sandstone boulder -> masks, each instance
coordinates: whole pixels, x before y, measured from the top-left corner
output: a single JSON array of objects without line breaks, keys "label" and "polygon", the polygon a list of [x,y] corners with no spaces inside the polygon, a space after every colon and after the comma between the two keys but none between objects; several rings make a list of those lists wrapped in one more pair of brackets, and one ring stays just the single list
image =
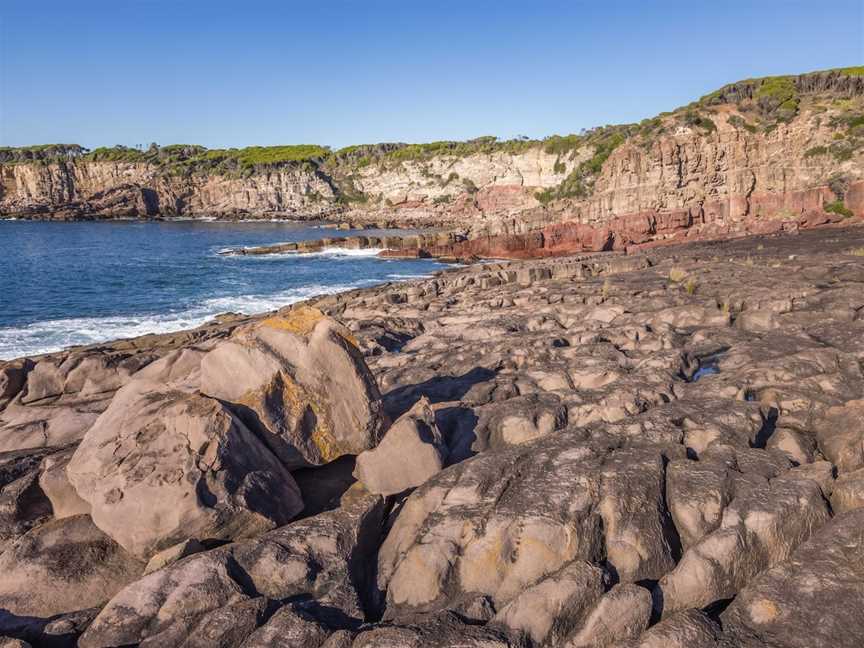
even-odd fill
[{"label": "sandstone boulder", "polygon": [[19,616],[47,617],[102,604],[123,587],[136,579],[143,572],[144,565],[98,529],[86,514],[48,522],[33,529],[9,546],[0,556],[0,606]]},{"label": "sandstone boulder", "polygon": [[396,494],[423,483],[442,469],[447,458],[447,449],[435,422],[435,415],[424,397],[393,424],[377,447],[362,453],[357,457],[354,474],[370,492],[385,495]]},{"label": "sandstone boulder", "polygon": [[288,472],[273,455],[222,403],[210,398],[141,380],[132,382],[119,390],[108,409],[99,418],[68,462],[67,474],[78,495],[90,505],[95,524],[131,553],[142,559],[188,538],[223,539],[247,537],[286,523],[303,508],[299,490]]},{"label": "sandstone boulder", "polygon": [[[216,609],[204,615],[196,626],[181,639],[180,648],[238,648],[246,645],[246,641],[251,639],[257,628],[265,624],[279,604],[264,597],[258,597],[245,600]],[[166,644],[166,638],[161,635],[151,641],[145,640],[140,646],[150,645],[154,647]],[[297,644],[298,645],[313,648],[311,644]]]},{"label": "sandstone boulder", "polygon": [[666,497],[672,518],[680,537],[682,546],[685,550],[697,543],[706,535],[720,526],[723,511],[733,497],[732,483],[725,465],[719,462],[680,459],[672,461],[667,467]]},{"label": "sandstone boulder", "polygon": [[815,647],[856,648],[864,644],[864,563],[864,508],[840,514],[816,532],[787,559],[755,578],[736,598],[721,617],[726,643],[742,648],[760,648],[767,645],[779,648],[811,648]]},{"label": "sandstone boulder", "polygon": [[715,648],[721,636],[721,629],[719,624],[702,611],[694,609],[690,609],[681,611],[661,620],[646,631],[637,639],[622,643],[620,648]]},{"label": "sandstone boulder", "polygon": [[[498,629],[467,624],[455,614],[445,612],[413,622],[384,624],[362,629],[351,644],[351,648],[456,648],[523,648],[525,643]],[[320,648],[343,648],[342,644],[326,644]]]},{"label": "sandstone boulder", "polygon": [[502,608],[492,620],[492,624],[504,626],[514,633],[523,634],[536,644],[559,644],[580,624],[604,592],[608,577],[601,569],[583,561],[575,561],[536,584],[523,590],[518,596]]},{"label": "sandstone boulder", "polygon": [[37,469],[26,474],[3,486],[0,492],[0,549],[7,542],[16,538],[36,526],[48,520],[51,515],[51,505],[39,486],[38,478],[39,474]]},{"label": "sandstone boulder", "polygon": [[834,482],[832,491],[830,495],[830,499],[833,511],[837,514],[859,508],[864,507],[864,468],[852,472],[848,472],[840,475],[838,479]]},{"label": "sandstone boulder", "polygon": [[683,609],[706,606],[714,602],[732,597],[758,574],[788,557],[793,550],[829,519],[829,514],[820,489],[813,480],[777,478],[768,485],[757,487],[734,499],[725,509],[720,526],[686,551],[675,569],[658,581],[655,600],[664,616]]},{"label": "sandstone boulder", "polygon": [[595,499],[599,490],[598,453],[565,437],[546,437],[537,441],[497,452],[483,453],[438,474],[410,495],[397,516],[378,556],[378,583],[387,594],[386,618],[397,618],[404,615],[452,608],[468,597],[487,596],[495,609],[500,609],[520,593],[574,560],[596,561],[603,552],[602,522]]},{"label": "sandstone boulder", "polygon": [[41,473],[39,477],[39,486],[50,501],[54,518],[58,519],[83,514],[90,514],[91,508],[89,504],[79,496],[69,480],[65,470],[75,451],[76,447],[69,447],[43,458]]},{"label": "sandstone boulder", "polygon": [[601,598],[585,620],[580,630],[576,633],[564,644],[566,648],[604,648],[639,636],[649,624],[652,608],[651,594],[647,589],[633,584],[616,585]]},{"label": "sandstone boulder", "polygon": [[262,597],[277,601],[296,600],[315,600],[320,606],[340,610],[339,614],[357,624],[366,618],[378,614],[378,593],[374,585],[374,556],[379,540],[383,509],[383,501],[355,487],[345,495],[341,508],[295,522],[257,537],[189,556],[141,578],[116,594],[101,611],[78,643],[83,648],[105,648],[139,643],[161,648],[180,646],[194,636],[196,630],[208,615],[240,616],[249,624],[249,613],[258,618],[264,612],[251,612],[240,604]]},{"label": "sandstone boulder", "polygon": [[848,402],[841,406],[832,407],[827,410],[823,418],[817,422],[816,427],[819,449],[826,458],[838,467],[840,473],[851,471],[864,467],[864,400],[857,400]]},{"label": "sandstone boulder", "polygon": [[378,388],[349,330],[315,309],[300,308],[240,329],[228,340],[219,344],[203,358],[201,365],[201,391],[209,396],[227,402],[249,427],[261,436],[285,466],[291,469],[327,463],[347,454],[357,454],[375,446],[379,439],[383,422]]}]

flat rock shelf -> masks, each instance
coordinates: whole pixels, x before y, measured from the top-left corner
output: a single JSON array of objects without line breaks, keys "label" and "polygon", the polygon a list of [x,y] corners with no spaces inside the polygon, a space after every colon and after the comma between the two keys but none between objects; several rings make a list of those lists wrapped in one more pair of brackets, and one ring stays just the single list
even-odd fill
[{"label": "flat rock shelf", "polygon": [[260,316],[228,316],[193,330],[124,340],[0,363],[0,630],[2,646],[266,647],[481,646],[744,648],[859,648],[864,640],[864,228],[848,227],[643,250],[476,264],[443,270],[432,277],[320,297]]}]

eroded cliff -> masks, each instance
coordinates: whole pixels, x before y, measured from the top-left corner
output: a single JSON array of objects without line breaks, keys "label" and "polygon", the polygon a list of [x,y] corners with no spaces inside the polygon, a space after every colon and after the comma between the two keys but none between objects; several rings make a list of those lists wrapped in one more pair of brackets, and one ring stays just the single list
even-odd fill
[{"label": "eroded cliff", "polygon": [[193,146],[152,147],[147,151],[118,148],[85,152],[79,147],[0,150],[0,213],[8,216],[44,218],[152,217],[163,216],[261,218],[317,218],[327,216],[359,223],[455,226],[472,236],[522,234],[564,221],[600,230],[617,220],[684,219],[687,225],[710,225],[720,230],[754,219],[794,220],[814,211],[842,216],[864,215],[864,194],[856,184],[864,178],[864,74],[862,67],[802,75],[752,80],[731,84],[683,108],[635,124],[605,127],[575,135],[534,140],[497,141],[493,138],[419,145],[388,144],[350,147],[337,151],[315,146],[274,147],[219,151]]}]

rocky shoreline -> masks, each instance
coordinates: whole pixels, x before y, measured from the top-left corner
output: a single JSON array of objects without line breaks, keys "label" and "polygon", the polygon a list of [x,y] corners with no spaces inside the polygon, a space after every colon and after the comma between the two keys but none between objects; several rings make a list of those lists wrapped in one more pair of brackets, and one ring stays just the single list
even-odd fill
[{"label": "rocky shoreline", "polygon": [[864,228],[834,226],[785,235],[476,264],[417,280],[317,298],[264,316],[227,316],[195,330],[137,338],[0,363],[0,631],[9,646],[267,647],[472,646],[854,648],[864,643],[864,263]]}]

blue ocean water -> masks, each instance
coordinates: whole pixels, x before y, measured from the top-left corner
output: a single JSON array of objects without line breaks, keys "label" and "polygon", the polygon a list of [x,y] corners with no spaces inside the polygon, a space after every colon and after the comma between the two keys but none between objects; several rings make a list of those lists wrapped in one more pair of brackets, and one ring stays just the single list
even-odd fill
[{"label": "blue ocean water", "polygon": [[[0,360],[62,349],[67,346],[194,327],[223,312],[255,313],[271,310],[311,296],[430,274],[442,266],[430,260],[386,260],[375,257],[376,250],[350,251],[327,250],[317,254],[262,256],[224,256],[217,253],[225,248],[350,235],[357,232],[324,230],[314,225],[283,222],[144,222],[128,221],[63,223],[0,220]],[[366,230],[365,234],[383,233]]]}]

